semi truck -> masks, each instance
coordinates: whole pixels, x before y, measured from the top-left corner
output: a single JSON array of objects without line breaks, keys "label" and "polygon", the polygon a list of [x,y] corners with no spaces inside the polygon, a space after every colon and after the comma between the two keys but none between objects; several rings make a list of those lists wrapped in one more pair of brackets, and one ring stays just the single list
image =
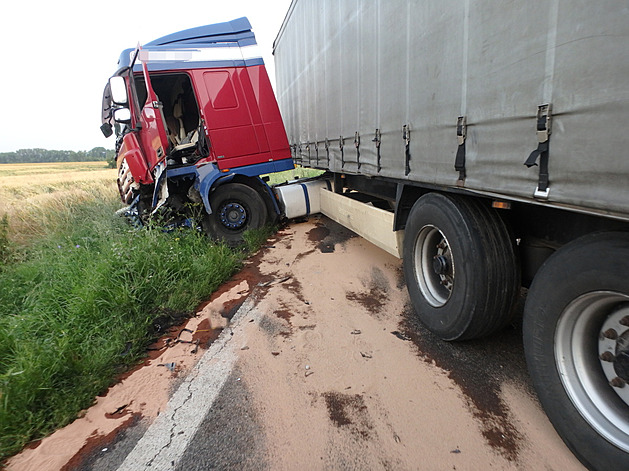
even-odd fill
[{"label": "semi truck", "polygon": [[122,201],[127,205],[126,214],[137,224],[144,225],[154,218],[166,226],[199,224],[209,235],[230,245],[238,245],[245,231],[259,228],[285,214],[296,217],[316,211],[317,191],[322,182],[300,182],[296,188],[285,184],[272,191],[264,175],[295,168],[286,134],[272,87],[248,18],[240,18],[232,21],[193,28],[168,35],[140,46],[122,51],[114,74],[108,81],[103,94],[101,130],[106,137],[116,134],[117,183]]},{"label": "semi truck", "polygon": [[543,408],[562,439],[587,468],[603,470],[629,469],[629,167],[627,123],[629,116],[629,7],[625,1],[541,0],[492,2],[477,0],[446,2],[442,0],[293,0],[274,44],[278,100],[295,163],[329,172],[333,191],[321,190],[321,211],[403,260],[406,284],[416,315],[429,329],[448,342],[490,335],[514,320],[514,303],[525,287],[527,291],[523,317],[523,341],[528,368]]}]

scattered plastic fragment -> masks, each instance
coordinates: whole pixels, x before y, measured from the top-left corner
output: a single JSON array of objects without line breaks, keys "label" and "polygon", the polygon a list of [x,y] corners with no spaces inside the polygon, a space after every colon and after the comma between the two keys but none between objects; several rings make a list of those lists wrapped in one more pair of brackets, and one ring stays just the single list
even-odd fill
[{"label": "scattered plastic fragment", "polygon": [[173,372],[175,371],[176,363],[172,362],[167,363],[159,364],[157,365],[166,367],[169,371]]},{"label": "scattered plastic fragment", "polygon": [[290,275],[284,277],[280,279],[269,280],[269,281],[259,283],[258,286],[260,287],[264,287],[269,286],[273,284],[277,284],[286,282],[287,281],[292,277]]},{"label": "scattered plastic fragment", "polygon": [[185,328],[183,328],[178,334],[176,340],[176,342],[181,343],[193,343],[193,341],[191,340],[182,340],[181,337],[182,333],[187,332],[191,334],[195,334],[194,333],[192,330]]},{"label": "scattered plastic fragment", "polygon": [[397,337],[402,340],[407,341],[411,340],[410,337],[405,334],[398,331],[392,331],[391,333]]},{"label": "scattered plastic fragment", "polygon": [[129,404],[125,404],[120,406],[110,415],[114,415],[120,413],[126,408],[130,405]]}]

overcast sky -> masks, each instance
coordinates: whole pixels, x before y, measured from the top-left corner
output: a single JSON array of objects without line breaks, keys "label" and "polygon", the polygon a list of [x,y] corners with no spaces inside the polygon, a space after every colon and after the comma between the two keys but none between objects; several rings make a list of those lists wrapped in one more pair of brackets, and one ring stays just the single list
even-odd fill
[{"label": "overcast sky", "polygon": [[102,2],[82,0],[16,0],[3,7],[0,41],[2,48],[0,76],[0,153],[29,148],[43,148],[53,150],[88,150],[99,146],[114,148],[114,137],[105,139],[99,129],[102,92],[107,80],[115,71],[118,58],[123,49],[146,43],[165,35],[185,29],[247,16],[251,24],[273,81],[272,45],[292,0],[191,0],[181,1],[145,0]]}]

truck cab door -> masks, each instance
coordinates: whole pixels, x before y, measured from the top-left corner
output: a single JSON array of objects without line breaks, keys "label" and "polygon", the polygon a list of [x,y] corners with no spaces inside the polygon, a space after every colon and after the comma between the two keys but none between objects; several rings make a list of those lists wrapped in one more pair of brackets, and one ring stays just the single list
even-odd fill
[{"label": "truck cab door", "polygon": [[161,162],[166,158],[169,144],[166,128],[162,105],[151,84],[150,78],[147,65],[148,59],[148,51],[140,49],[139,56],[142,66],[147,95],[146,100],[142,107],[139,117],[139,123],[141,127],[139,134],[141,146],[147,161],[148,168],[152,170]]}]

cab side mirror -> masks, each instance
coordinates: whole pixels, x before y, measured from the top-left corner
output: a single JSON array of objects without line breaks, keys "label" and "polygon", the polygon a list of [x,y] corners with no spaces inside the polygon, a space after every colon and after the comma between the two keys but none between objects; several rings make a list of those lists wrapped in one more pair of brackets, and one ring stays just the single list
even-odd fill
[{"label": "cab side mirror", "polygon": [[131,114],[129,109],[127,108],[119,108],[114,110],[113,115],[114,121],[120,123],[126,124],[131,122]]},{"label": "cab side mirror", "polygon": [[109,83],[110,87],[112,100],[114,104],[121,106],[128,106],[128,97],[127,90],[124,78],[120,76],[114,76],[109,79]]}]

